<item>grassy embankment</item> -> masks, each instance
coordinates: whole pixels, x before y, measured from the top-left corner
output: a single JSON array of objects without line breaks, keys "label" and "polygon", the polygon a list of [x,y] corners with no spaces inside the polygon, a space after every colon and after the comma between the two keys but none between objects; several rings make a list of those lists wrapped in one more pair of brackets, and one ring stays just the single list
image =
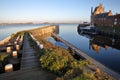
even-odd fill
[{"label": "grassy embankment", "polygon": [[36,43],[33,41],[31,41],[31,44],[38,52],[40,56],[40,60],[42,68],[49,70],[51,72],[55,73],[58,77],[57,76],[56,80],[96,80],[100,79],[101,80],[106,80],[104,79],[108,80],[111,79],[111,80],[113,79],[109,76],[98,70],[97,71],[93,70],[94,71],[85,70],[84,68],[91,64],[91,63],[88,62],[90,61],[80,59],[80,60],[73,59],[75,58],[70,54],[73,54],[69,52],[71,51],[65,49],[58,46],[56,46],[48,41],[47,41],[41,36],[37,35],[39,36],[34,36],[34,33],[33,35],[40,43],[44,45],[44,49],[39,50],[36,46]]}]

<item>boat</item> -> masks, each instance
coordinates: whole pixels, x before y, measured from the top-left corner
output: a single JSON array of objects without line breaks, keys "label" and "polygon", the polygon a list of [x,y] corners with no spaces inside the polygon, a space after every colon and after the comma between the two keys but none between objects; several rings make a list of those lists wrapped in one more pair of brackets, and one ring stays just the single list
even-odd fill
[{"label": "boat", "polygon": [[84,26],[79,26],[78,28],[81,34],[83,33],[86,34],[97,34],[98,29],[94,26],[92,25],[88,25],[90,26],[86,26],[82,27]]}]

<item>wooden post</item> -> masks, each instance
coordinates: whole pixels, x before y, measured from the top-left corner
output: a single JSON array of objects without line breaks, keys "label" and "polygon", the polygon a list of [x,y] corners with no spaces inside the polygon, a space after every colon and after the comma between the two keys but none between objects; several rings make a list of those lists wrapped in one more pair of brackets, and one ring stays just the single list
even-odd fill
[{"label": "wooden post", "polygon": [[43,44],[40,44],[40,49],[43,49]]},{"label": "wooden post", "polygon": [[8,64],[6,65],[5,66],[5,72],[9,72],[13,71],[13,65],[12,64]]},{"label": "wooden post", "polygon": [[13,57],[16,58],[17,58],[17,51],[13,51],[12,54]]},{"label": "wooden post", "polygon": [[19,42],[21,43],[23,41],[23,37],[22,35]]},{"label": "wooden post", "polygon": [[20,36],[19,35],[16,39],[16,41],[18,41]]},{"label": "wooden post", "polygon": [[11,51],[11,47],[7,47],[6,50],[7,53],[10,53]]},{"label": "wooden post", "polygon": [[16,45],[16,50],[19,50],[20,48],[20,46],[18,45]]},{"label": "wooden post", "polygon": [[101,74],[101,72],[99,68],[96,68],[96,72],[97,74]]},{"label": "wooden post", "polygon": [[15,41],[14,44],[17,44],[17,41]]}]

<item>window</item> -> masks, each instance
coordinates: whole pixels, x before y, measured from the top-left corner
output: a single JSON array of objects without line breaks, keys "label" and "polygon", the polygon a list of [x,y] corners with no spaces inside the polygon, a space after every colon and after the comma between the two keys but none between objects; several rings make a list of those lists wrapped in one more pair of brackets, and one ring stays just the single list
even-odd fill
[{"label": "window", "polygon": [[115,18],[115,21],[117,21],[117,18]]}]

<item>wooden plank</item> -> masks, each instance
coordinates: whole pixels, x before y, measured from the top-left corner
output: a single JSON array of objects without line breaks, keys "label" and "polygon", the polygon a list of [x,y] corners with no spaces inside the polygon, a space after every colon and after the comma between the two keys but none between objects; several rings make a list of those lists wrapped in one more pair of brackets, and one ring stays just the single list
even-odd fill
[{"label": "wooden plank", "polygon": [[[35,50],[34,50],[32,46],[31,48],[28,38],[28,33],[25,33],[24,40],[23,50],[22,54],[23,52],[22,56],[21,65],[21,69],[27,69],[28,68],[29,69],[31,67],[37,66],[40,67],[38,66],[39,64],[40,66],[38,57],[39,56],[35,55]],[[37,60],[36,61],[36,59],[37,59]]]}]

